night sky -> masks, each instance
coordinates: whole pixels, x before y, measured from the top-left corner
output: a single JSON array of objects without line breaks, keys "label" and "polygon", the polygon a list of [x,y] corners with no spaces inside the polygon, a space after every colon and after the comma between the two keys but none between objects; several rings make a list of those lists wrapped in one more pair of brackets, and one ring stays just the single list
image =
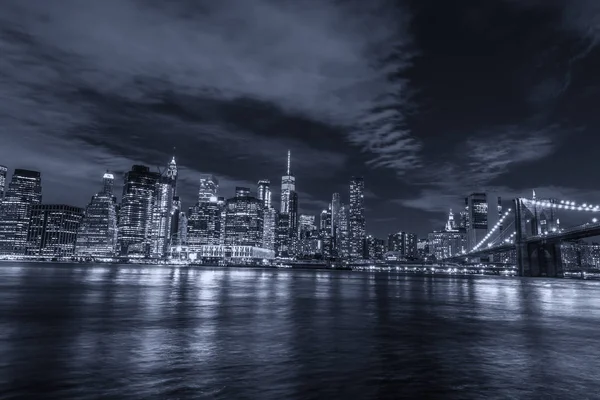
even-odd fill
[{"label": "night sky", "polygon": [[144,0],[1,0],[0,5],[0,165],[41,170],[44,202],[84,206],[98,189],[105,169],[117,172],[117,184],[122,185],[122,174],[137,162],[154,168],[167,165],[174,151],[180,168],[179,188],[186,208],[194,202],[200,173],[214,173],[221,181],[220,195],[232,197],[235,185],[255,188],[258,179],[271,179],[276,202],[289,148],[292,152],[292,171],[296,176],[301,212],[317,214],[338,190],[346,203],[351,175],[365,176],[368,232],[380,236],[403,229],[421,234],[442,227],[449,208],[460,209],[464,195],[473,190],[494,190],[506,199],[532,193],[579,201],[600,201],[597,173],[600,147],[600,0],[378,1],[328,0]]}]

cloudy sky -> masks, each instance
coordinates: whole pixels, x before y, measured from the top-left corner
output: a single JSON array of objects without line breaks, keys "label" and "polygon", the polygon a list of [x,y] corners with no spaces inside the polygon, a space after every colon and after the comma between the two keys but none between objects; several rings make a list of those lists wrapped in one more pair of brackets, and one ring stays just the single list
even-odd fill
[{"label": "cloudy sky", "polygon": [[286,149],[291,149],[301,211],[318,214],[336,190],[347,200],[350,176],[363,174],[366,182],[367,230],[381,237],[399,229],[423,233],[442,227],[448,208],[460,209],[463,196],[474,190],[494,190],[507,199],[536,190],[537,194],[600,203],[600,191],[594,174],[600,165],[600,111],[600,3],[596,0],[468,0],[445,1],[277,0],[3,0],[0,4],[0,163],[9,167],[37,169],[42,172],[44,201],[84,206],[98,188],[103,170],[114,170],[119,178],[135,163],[163,167],[175,152],[180,168],[180,189],[187,207],[194,201],[199,173],[215,173],[221,180],[221,195],[232,197],[235,185],[254,186],[259,179],[271,179],[277,193],[281,174],[285,171]]}]

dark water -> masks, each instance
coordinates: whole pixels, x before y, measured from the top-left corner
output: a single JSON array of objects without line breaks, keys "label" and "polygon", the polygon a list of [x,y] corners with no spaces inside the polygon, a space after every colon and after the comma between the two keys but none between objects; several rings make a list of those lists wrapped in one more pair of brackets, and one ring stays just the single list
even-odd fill
[{"label": "dark water", "polygon": [[480,278],[423,277],[365,273],[235,269],[197,269],[161,267],[97,266],[1,263],[0,268],[0,398],[5,399],[373,399],[587,399],[600,397],[600,283],[583,281]]}]

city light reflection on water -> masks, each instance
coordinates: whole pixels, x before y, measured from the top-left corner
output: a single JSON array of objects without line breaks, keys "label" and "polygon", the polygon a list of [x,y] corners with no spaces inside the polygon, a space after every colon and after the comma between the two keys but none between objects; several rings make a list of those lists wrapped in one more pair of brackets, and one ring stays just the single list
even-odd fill
[{"label": "city light reflection on water", "polygon": [[264,399],[345,398],[378,399],[417,398],[471,399],[482,398],[539,398],[592,399],[599,383],[600,353],[596,333],[600,320],[600,282],[490,277],[422,276],[370,272],[273,270],[147,266],[88,266],[1,263],[0,268],[0,398],[38,398],[89,399],[103,397],[124,399],[153,398],[257,398]]}]

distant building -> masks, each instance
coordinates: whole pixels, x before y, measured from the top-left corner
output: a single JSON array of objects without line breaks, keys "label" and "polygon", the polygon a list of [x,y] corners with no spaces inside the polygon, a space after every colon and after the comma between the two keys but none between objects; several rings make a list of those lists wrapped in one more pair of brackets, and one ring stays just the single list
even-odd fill
[{"label": "distant building", "polygon": [[0,204],[0,254],[11,255],[22,255],[25,253],[32,206],[40,204],[42,200],[42,196],[41,177],[40,172],[21,169],[15,169],[4,198]]},{"label": "distant building", "polygon": [[6,166],[0,165],[0,200],[1,202],[4,197],[6,187],[6,183],[8,170]]},{"label": "distant building", "polygon": [[208,202],[203,201],[190,208],[189,214],[189,218],[187,222],[187,245],[194,247],[204,245],[215,245],[222,244],[223,230],[224,226],[223,215],[225,204],[223,200],[213,196]]},{"label": "distant building", "polygon": [[481,242],[488,232],[498,222],[501,217],[502,211],[501,198],[488,193],[471,193],[465,200],[465,210],[467,214],[465,221],[466,222],[467,246],[468,250],[472,250],[475,246]]},{"label": "distant building", "polygon": [[75,256],[75,250],[77,234],[83,215],[83,209],[67,205],[60,205],[37,204],[32,206],[30,222],[28,230],[26,249],[26,255],[40,257],[67,258]]},{"label": "distant building", "polygon": [[417,235],[415,234],[404,232],[400,232],[393,234],[389,235],[388,240],[388,246],[387,250],[390,252],[394,252],[399,253],[403,257],[407,259],[413,259],[418,258],[417,245]]},{"label": "distant building", "polygon": [[120,254],[125,256],[142,257],[148,256],[150,252],[152,225],[153,208],[156,192],[156,188],[160,178],[160,173],[150,172],[149,167],[138,165],[134,165],[131,171],[127,172],[125,176],[121,206],[119,211],[118,242]]},{"label": "distant building", "polygon": [[336,239],[335,246],[337,257],[344,260],[348,260],[352,259],[351,246],[349,209],[347,205],[341,204],[338,213],[338,223]]},{"label": "distant building", "polygon": [[112,192],[114,181],[114,175],[108,172],[103,175],[103,186],[101,191],[94,195],[86,208],[78,231],[76,243],[76,255],[79,257],[112,257],[116,254],[118,229],[117,224],[117,218],[116,199]]},{"label": "distant building", "polygon": [[349,255],[350,259],[359,259],[364,258],[364,247],[366,235],[364,197],[364,179],[361,177],[354,177],[350,183],[350,200],[348,210],[348,225]]},{"label": "distant building", "polygon": [[428,235],[428,255],[435,256],[436,260],[440,260],[461,254],[467,251],[467,236],[465,230],[459,227],[455,224],[453,211],[450,210],[444,231],[434,231]]},{"label": "distant building", "polygon": [[258,182],[257,191],[257,195],[258,199],[262,202],[265,209],[268,209],[272,207],[271,198],[270,181],[265,179]]},{"label": "distant building", "polygon": [[427,239],[418,239],[417,244],[417,255],[419,259],[425,259],[429,253],[429,243]]},{"label": "distant building", "polygon": [[319,252],[326,260],[335,256],[335,246],[334,237],[332,234],[332,205],[329,205],[329,208],[321,212],[319,222],[319,237],[320,243],[319,248]]},{"label": "distant building", "polygon": [[265,260],[273,259],[275,255],[273,250],[266,249],[259,247],[235,245],[216,245],[186,246],[171,246],[169,258],[179,260],[184,260],[201,263],[214,264],[220,262],[225,262],[233,264],[259,263]]},{"label": "distant building", "polygon": [[264,216],[262,202],[257,198],[249,196],[249,189],[245,188],[236,188],[236,197],[227,200],[225,206],[224,241],[224,246],[241,246],[260,247],[262,244]]},{"label": "distant building", "polygon": [[273,208],[271,207],[264,210],[263,235],[263,242],[262,247],[274,251],[276,247],[277,220],[278,212]]},{"label": "distant building", "polygon": [[382,260],[384,255],[386,252],[386,243],[384,239],[380,239],[376,238],[371,235],[368,235],[366,240],[367,244],[367,251],[369,259],[378,260]]},{"label": "distant building", "polygon": [[162,258],[166,256],[171,239],[172,222],[174,206],[174,198],[176,190],[177,174],[177,168],[175,158],[173,158],[168,167],[160,176],[157,181],[152,206],[152,215],[150,237],[150,256],[154,258]]},{"label": "distant building", "polygon": [[212,197],[218,197],[218,191],[219,183],[217,178],[210,174],[201,174],[199,181],[198,203],[209,202]]},{"label": "distant building", "polygon": [[320,252],[321,248],[319,233],[319,230],[316,225],[316,217],[313,215],[299,215],[299,226],[298,247],[297,254],[302,257],[306,258],[309,257],[313,257]]}]

